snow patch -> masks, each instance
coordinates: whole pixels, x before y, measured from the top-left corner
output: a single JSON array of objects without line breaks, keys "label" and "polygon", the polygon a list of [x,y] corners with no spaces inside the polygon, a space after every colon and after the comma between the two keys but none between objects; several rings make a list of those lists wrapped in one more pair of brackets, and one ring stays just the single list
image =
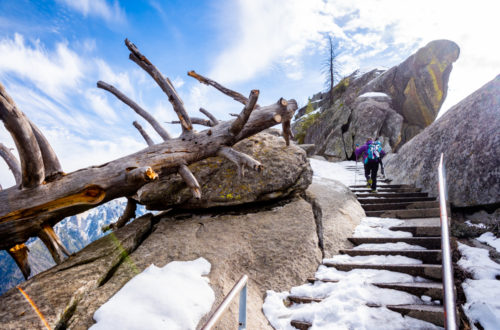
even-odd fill
[{"label": "snow patch", "polygon": [[353,250],[382,250],[386,251],[417,250],[427,250],[426,248],[418,245],[414,245],[402,242],[399,242],[395,243],[379,243],[381,244],[373,243],[367,244],[369,243],[367,243],[359,245],[353,248]]},{"label": "snow patch", "polygon": [[485,243],[492,247],[496,249],[497,252],[500,252],[500,239],[496,237],[493,233],[489,232],[485,232],[487,233],[484,233],[479,237],[476,239],[480,242]]},{"label": "snow patch", "polygon": [[482,223],[477,223],[479,224],[473,223],[469,220],[467,220],[466,219],[465,224],[471,227],[482,228],[486,228],[486,225]]},{"label": "snow patch", "polygon": [[357,256],[341,255],[337,255],[331,258],[327,258],[323,259],[323,262],[326,262],[342,264],[365,264],[370,265],[385,264],[389,265],[402,264],[422,264],[421,260],[411,258],[403,256],[395,255],[379,255]]},{"label": "snow patch", "polygon": [[365,217],[361,220],[360,224],[356,227],[352,237],[410,237],[414,236],[409,232],[391,230],[388,228],[402,224],[404,221],[398,219],[388,218]]},{"label": "snow patch", "polygon": [[[321,179],[331,179],[336,180],[340,182],[346,186],[355,185],[355,172],[346,167],[356,166],[356,162],[353,161],[333,162],[324,161],[312,158],[309,158],[310,163],[313,170],[313,183],[323,184],[324,181]],[[357,177],[358,181],[362,179],[364,182],[364,177],[359,175]],[[363,164],[358,164],[358,168],[363,168]]]},{"label": "snow patch", "polygon": [[379,97],[390,98],[390,96],[385,93],[377,92],[368,92],[363,94],[357,97],[360,98],[364,98]]},{"label": "snow patch", "polygon": [[489,251],[485,249],[479,248],[471,247],[465,244],[458,242],[458,247],[462,257],[457,264],[463,269],[471,273],[476,280],[490,279],[492,280],[496,279],[496,275],[500,275],[500,264],[493,261],[489,258]]},{"label": "snow patch", "polygon": [[[463,306],[464,311],[468,317],[472,324],[478,322],[482,325],[484,329],[497,329],[500,324],[500,301],[498,298],[500,295],[500,281],[496,280],[473,280],[467,279],[462,285],[465,294],[467,298],[467,302]],[[473,324],[473,329],[478,329],[474,326]]]},{"label": "snow patch", "polygon": [[151,265],[131,280],[108,301],[95,312],[94,319],[98,322],[90,328],[94,330],[101,329],[195,329],[200,319],[209,312],[215,299],[214,291],[210,287],[208,278],[203,276],[210,273],[211,264],[203,258],[199,258],[193,261],[174,261],[161,268]]}]

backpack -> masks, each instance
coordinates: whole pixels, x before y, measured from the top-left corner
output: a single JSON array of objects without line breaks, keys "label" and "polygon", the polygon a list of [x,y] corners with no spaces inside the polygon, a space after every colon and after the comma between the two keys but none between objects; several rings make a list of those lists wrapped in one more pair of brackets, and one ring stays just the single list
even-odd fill
[{"label": "backpack", "polygon": [[382,148],[381,147],[379,143],[374,142],[369,145],[368,148],[367,152],[368,154],[367,160],[373,160],[378,161],[380,158],[380,152]]}]

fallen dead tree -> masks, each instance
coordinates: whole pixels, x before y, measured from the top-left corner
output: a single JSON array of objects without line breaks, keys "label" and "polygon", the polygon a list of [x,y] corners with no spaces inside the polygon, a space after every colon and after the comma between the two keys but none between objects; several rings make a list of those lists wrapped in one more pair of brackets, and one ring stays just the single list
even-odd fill
[{"label": "fallen dead tree", "polygon": [[[235,163],[239,170],[244,167],[260,170],[261,164],[249,156],[230,148],[237,142],[281,122],[284,136],[288,145],[290,136],[290,121],[297,107],[295,100],[280,99],[274,104],[263,106],[257,105],[259,90],[252,90],[248,98],[192,71],[188,74],[203,83],[211,85],[245,105],[235,120],[219,121],[205,109],[199,109],[209,120],[190,117],[172,83],[129,41],[124,41],[130,52],[129,58],[146,71],[166,94],[178,117],[183,132],[178,138],[172,139],[165,129],[145,110],[113,86],[99,81],[96,86],[112,93],[150,123],[165,141],[156,145],[138,123],[133,122],[149,146],[138,152],[98,166],[93,166],[70,173],[64,173],[57,157],[42,133],[17,107],[0,83],[0,118],[14,139],[19,154],[20,165],[7,148],[1,145],[0,154],[6,161],[16,178],[16,186],[0,191],[0,248],[7,250],[16,261],[27,279],[30,273],[27,257],[28,250],[24,243],[31,237],[40,237],[58,264],[69,254],[53,230],[53,226],[66,217],[80,213],[119,197],[127,197],[129,205],[115,227],[119,227],[135,215],[136,202],[133,197],[137,190],[145,184],[162,176],[177,172],[181,176],[196,198],[200,198],[202,192],[196,179],[187,165],[212,156],[222,156]],[[193,129],[193,123],[208,126],[205,130],[197,132]]]}]

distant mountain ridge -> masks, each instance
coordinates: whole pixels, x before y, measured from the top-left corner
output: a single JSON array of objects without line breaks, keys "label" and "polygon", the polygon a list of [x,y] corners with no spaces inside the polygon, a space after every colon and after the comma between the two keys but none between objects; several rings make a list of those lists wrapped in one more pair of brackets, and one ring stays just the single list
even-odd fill
[{"label": "distant mountain ridge", "polygon": [[[77,215],[66,218],[55,226],[54,229],[66,248],[73,254],[97,239],[105,235],[100,228],[115,221],[121,216],[126,205],[126,198],[120,198],[107,203]],[[28,257],[31,268],[31,277],[55,265],[55,263],[45,245],[37,238],[32,238],[26,243],[30,251]],[[0,295],[15,286],[24,281],[24,277],[14,261],[7,252],[2,250],[0,253]],[[146,212],[144,207],[139,204],[136,214],[137,217],[142,215]]]}]

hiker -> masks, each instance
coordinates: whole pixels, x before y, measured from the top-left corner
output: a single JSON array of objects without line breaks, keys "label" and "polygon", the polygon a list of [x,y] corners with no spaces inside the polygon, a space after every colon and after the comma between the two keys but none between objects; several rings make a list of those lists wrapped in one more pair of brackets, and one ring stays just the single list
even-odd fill
[{"label": "hiker", "polygon": [[[380,157],[379,160],[381,172],[382,178],[386,179],[385,178],[385,174],[384,165],[382,159],[382,157]],[[378,139],[374,142],[377,143],[380,148],[381,149],[382,149],[382,145],[380,141]],[[385,152],[384,153],[385,155]]]},{"label": "hiker", "polygon": [[371,193],[377,193],[377,187],[376,185],[377,181],[377,174],[380,160],[385,154],[380,144],[375,142],[371,139],[370,137],[362,147],[356,148],[355,152],[356,160],[362,155],[365,169],[365,176],[367,180],[367,186],[371,188]]}]

